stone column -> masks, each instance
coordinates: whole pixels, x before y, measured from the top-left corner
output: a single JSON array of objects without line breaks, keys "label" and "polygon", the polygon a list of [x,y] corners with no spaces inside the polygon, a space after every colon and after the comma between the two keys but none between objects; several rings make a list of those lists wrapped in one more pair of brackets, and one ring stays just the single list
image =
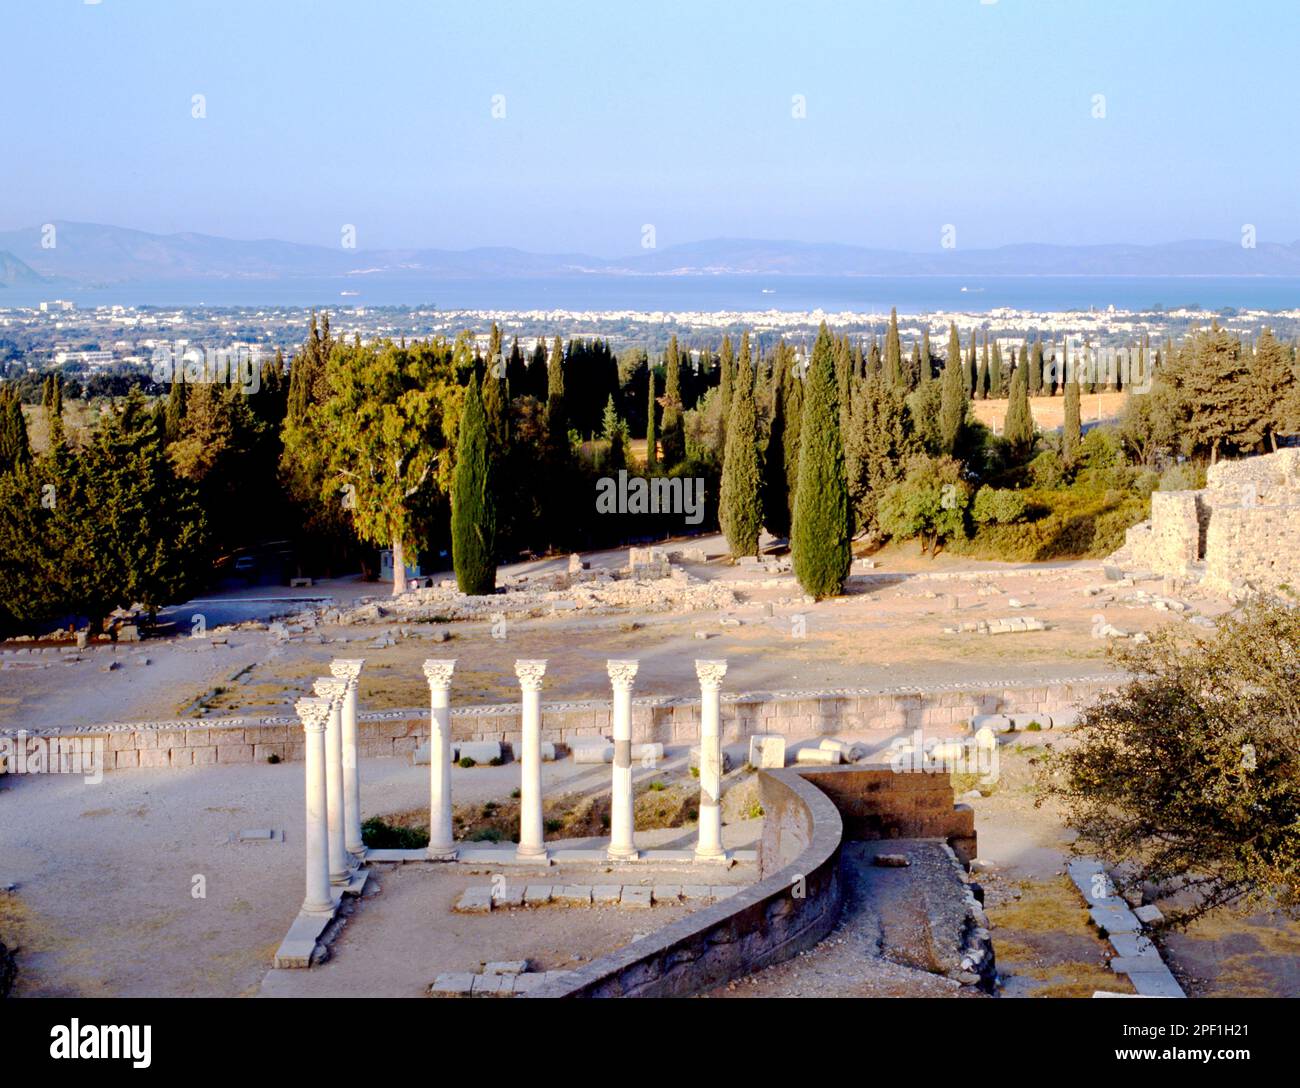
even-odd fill
[{"label": "stone column", "polygon": [[305,896],[301,910],[308,913],[333,913],[333,901],[330,893],[325,762],[325,732],[331,709],[328,700],[313,698],[301,698],[294,705],[305,732],[305,845],[306,869]]},{"label": "stone column", "polygon": [[330,666],[332,675],[347,685],[342,708],[341,730],[344,797],[343,801],[345,848],[358,861],[364,857],[365,849],[361,829],[361,821],[357,708],[358,676],[364,664],[364,659],[335,659]]},{"label": "stone column", "polygon": [[614,749],[611,808],[611,840],[607,855],[613,860],[635,859],[639,855],[634,844],[634,822],[631,757],[631,689],[639,666],[636,660],[611,660],[607,660],[607,668],[613,688],[613,727]]},{"label": "stone column", "polygon": [[325,736],[326,760],[326,785],[328,820],[328,847],[330,884],[345,885],[350,882],[352,860],[345,849],[341,715],[346,683],[328,677],[315,680],[313,687],[317,696],[328,700],[330,707]]},{"label": "stone column", "polygon": [[427,659],[422,666],[430,687],[431,707],[429,745],[430,789],[430,814],[428,855],[431,860],[454,860],[457,854],[453,836],[451,780],[451,745],[449,695],[455,659]]},{"label": "stone column", "polygon": [[722,764],[719,721],[720,715],[720,687],[728,665],[725,660],[696,660],[695,665],[701,688],[701,704],[699,750],[699,764],[701,795],[699,809],[699,835],[696,853],[696,860],[723,860],[725,856],[721,840],[720,792]]},{"label": "stone column", "polygon": [[540,695],[546,660],[517,660],[515,666],[522,693],[522,719],[520,813],[520,828],[517,856],[522,859],[535,859],[543,862],[547,857],[544,839],[541,775],[541,726]]}]

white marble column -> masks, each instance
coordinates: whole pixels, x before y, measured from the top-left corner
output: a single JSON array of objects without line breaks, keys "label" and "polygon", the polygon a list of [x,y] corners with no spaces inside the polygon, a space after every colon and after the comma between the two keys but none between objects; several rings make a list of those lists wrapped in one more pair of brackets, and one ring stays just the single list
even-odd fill
[{"label": "white marble column", "polygon": [[428,855],[431,860],[454,860],[457,855],[453,834],[451,780],[451,742],[449,696],[455,659],[427,659],[422,667],[429,684],[431,704],[429,747],[430,785],[430,813]]},{"label": "white marble column", "polygon": [[696,851],[696,860],[720,860],[725,858],[721,837],[720,791],[722,767],[720,733],[720,687],[728,665],[724,660],[696,660],[695,665],[701,688],[701,704],[699,750],[699,766],[701,793],[699,809],[699,836]]},{"label": "white marble column", "polygon": [[637,660],[612,660],[607,660],[607,668],[613,689],[613,728],[614,750],[611,801],[611,839],[607,854],[611,860],[635,859],[639,855],[634,843],[634,821],[631,755],[631,690],[638,668]]},{"label": "white marble column", "polygon": [[342,746],[344,833],[346,851],[359,861],[364,857],[365,851],[361,828],[359,761],[359,742],[357,716],[357,694],[359,674],[364,664],[364,659],[335,659],[330,666],[332,675],[347,685],[342,708],[341,731]]},{"label": "white marble column", "polygon": [[305,896],[301,910],[308,913],[332,913],[333,909],[329,878],[327,811],[325,765],[325,732],[331,707],[326,699],[301,698],[294,705],[303,727],[305,738],[305,865],[306,869]]},{"label": "white marble column", "polygon": [[337,886],[349,884],[351,877],[351,859],[345,848],[341,713],[346,686],[345,682],[329,678],[315,680],[313,687],[317,696],[328,700],[330,707],[325,736],[326,762],[326,786],[328,821],[328,850],[330,883]]},{"label": "white marble column", "polygon": [[522,693],[522,719],[520,813],[520,827],[517,857],[524,859],[546,860],[547,852],[544,843],[541,774],[541,724],[540,695],[546,664],[546,660],[517,660],[515,666]]}]

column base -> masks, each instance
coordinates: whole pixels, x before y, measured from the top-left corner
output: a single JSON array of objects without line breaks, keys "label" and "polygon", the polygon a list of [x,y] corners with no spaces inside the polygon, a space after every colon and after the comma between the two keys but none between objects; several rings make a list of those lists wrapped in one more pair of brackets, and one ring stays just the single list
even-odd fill
[{"label": "column base", "polygon": [[349,869],[340,874],[331,874],[330,879],[330,883],[332,887],[349,886],[354,876],[353,870]]},{"label": "column base", "polygon": [[728,853],[722,848],[697,848],[694,855],[696,861],[726,862]]},{"label": "column base", "polygon": [[345,852],[360,863],[364,861],[367,851],[367,847],[363,844],[358,845],[349,845],[345,847]]},{"label": "column base", "polygon": [[455,846],[429,846],[426,852],[427,857],[429,861],[447,862],[456,861],[459,851]]},{"label": "column base", "polygon": [[625,861],[630,860],[636,860],[640,855],[640,851],[633,847],[620,847],[611,844],[607,851],[607,857],[611,860]]},{"label": "column base", "polygon": [[516,861],[535,862],[539,864],[550,864],[549,854],[546,848],[525,848],[521,846],[516,851]]},{"label": "column base", "polygon": [[335,912],[335,906],[332,901],[324,904],[316,904],[308,902],[304,902],[300,908],[300,913],[316,916],[332,916]]}]

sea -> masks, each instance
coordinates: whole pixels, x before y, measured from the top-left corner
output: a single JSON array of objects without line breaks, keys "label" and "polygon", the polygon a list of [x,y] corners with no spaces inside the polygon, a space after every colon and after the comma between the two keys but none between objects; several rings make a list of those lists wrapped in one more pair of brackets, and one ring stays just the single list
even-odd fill
[{"label": "sea", "polygon": [[409,306],[442,310],[624,312],[843,312],[887,314],[892,306],[904,314],[943,312],[981,313],[1004,308],[1033,312],[1201,310],[1209,313],[1230,310],[1300,310],[1300,277],[1200,276],[843,276],[722,274],[712,275],[622,275],[590,274],[556,277],[463,279],[381,275],[323,279],[246,280],[112,284],[99,287],[12,286],[0,289],[0,309],[33,306],[59,297],[83,306],[116,305],[143,307],[304,307],[333,308]]}]

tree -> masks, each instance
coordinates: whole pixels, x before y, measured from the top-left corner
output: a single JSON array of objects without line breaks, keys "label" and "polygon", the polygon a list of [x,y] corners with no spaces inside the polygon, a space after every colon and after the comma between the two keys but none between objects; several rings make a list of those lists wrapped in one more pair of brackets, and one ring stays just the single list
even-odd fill
[{"label": "tree", "polygon": [[1001,399],[1004,394],[1003,371],[1003,362],[999,343],[995,342],[992,348],[992,354],[989,378],[989,396],[993,399]]},{"label": "tree", "polygon": [[818,599],[840,593],[851,563],[850,541],[852,528],[844,466],[844,451],[839,425],[833,341],[824,321],[820,327],[805,382],[798,478],[792,532],[793,567],[797,578],[806,593]]},{"label": "tree", "polygon": [[762,462],[762,502],[763,524],[772,535],[779,538],[787,538],[790,532],[790,488],[785,443],[787,425],[787,406],[790,362],[782,346],[778,347],[772,382],[772,405],[764,456]]},{"label": "tree", "polygon": [[16,390],[11,383],[5,383],[0,389],[0,474],[24,467],[31,462],[31,451],[20,399]]},{"label": "tree", "polygon": [[489,446],[488,422],[476,378],[470,380],[461,414],[451,490],[452,520],[451,525],[453,565],[459,590],[467,595],[486,595],[495,592],[496,565],[495,556],[496,517],[492,462]]},{"label": "tree", "polygon": [[968,375],[963,360],[956,328],[954,322],[950,327],[949,350],[942,377],[939,425],[941,451],[951,457],[957,449],[966,415],[968,395]]},{"label": "tree", "polygon": [[757,444],[757,423],[748,342],[745,338],[738,362],[730,416],[727,425],[719,510],[720,522],[733,557],[757,555],[763,516],[760,492],[761,481]]},{"label": "tree", "polygon": [[[856,526],[859,530],[878,529],[878,503],[883,493],[901,477],[905,459],[915,443],[909,424],[908,408],[901,391],[878,375],[869,375],[854,399],[853,416],[846,448],[846,475]],[[919,389],[908,400],[924,396]]]},{"label": "tree", "polygon": [[420,503],[435,489],[445,492],[451,484],[451,466],[448,451],[453,442],[465,392],[458,380],[455,354],[444,341],[401,348],[389,341],[379,344],[335,349],[329,361],[330,397],[320,408],[321,435],[330,453],[321,499],[346,511],[358,536],[369,544],[392,547],[394,595],[405,591],[405,558],[419,559],[424,536],[420,533]]},{"label": "tree", "polygon": [[486,420],[491,449],[495,458],[508,440],[507,406],[508,396],[505,376],[507,365],[501,354],[499,344],[496,353],[489,352],[482,380],[481,400]]},{"label": "tree", "polygon": [[976,394],[979,399],[983,400],[988,398],[990,394],[990,358],[988,336],[986,331],[983,342],[978,373],[976,379]]},{"label": "tree", "polygon": [[1028,365],[1021,365],[1014,370],[1011,379],[1011,387],[1003,431],[1003,436],[1011,448],[1014,457],[1022,461],[1031,453],[1035,439],[1034,424],[1028,400]]},{"label": "tree", "polygon": [[1214,635],[1194,636],[1170,626],[1153,634],[1149,642],[1119,649],[1115,654],[1132,679],[1085,710],[1073,735],[1075,743],[1057,748],[1045,766],[1044,789],[1063,803],[1084,848],[1154,884],[1181,888],[1176,905],[1161,905],[1168,924],[1180,926],[1221,907],[1270,907],[1300,918],[1300,701],[1300,612],[1291,604],[1255,597],[1236,615],[1223,616]]},{"label": "tree", "polygon": [[1239,451],[1251,450],[1265,437],[1258,402],[1250,378],[1251,362],[1243,353],[1240,341],[1218,326],[1217,321],[1210,329],[1193,333],[1177,353],[1169,376],[1176,390],[1185,419],[1183,441],[1189,453],[1208,455],[1212,464],[1225,447]]},{"label": "tree", "polygon": [[1271,450],[1277,450],[1277,434],[1293,432],[1298,421],[1292,418],[1289,410],[1296,382],[1290,354],[1274,336],[1271,329],[1265,328],[1256,344],[1249,371],[1254,403],[1254,411],[1259,421],[1259,429],[1267,440]]},{"label": "tree", "polygon": [[884,359],[885,381],[899,388],[905,384],[902,365],[901,348],[899,337],[896,308],[891,308],[890,320],[886,340]]},{"label": "tree", "polygon": [[665,390],[663,406],[662,430],[663,467],[670,471],[685,459],[685,434],[684,430],[680,359],[675,335],[670,341],[665,361]]},{"label": "tree", "polygon": [[964,533],[966,510],[970,501],[970,489],[963,477],[960,462],[950,457],[933,458],[919,454],[910,461],[904,479],[887,489],[880,501],[878,514],[882,531],[899,540],[920,537],[922,555],[928,552],[933,560],[944,540]]},{"label": "tree", "polygon": [[549,441],[553,449],[567,448],[569,419],[566,404],[564,362],[564,351],[560,338],[556,336],[547,363],[546,410],[546,427]]},{"label": "tree", "polygon": [[1062,455],[1067,464],[1073,460],[1081,440],[1080,388],[1077,381],[1066,382],[1064,398],[1064,419],[1062,439]]},{"label": "tree", "polygon": [[653,471],[658,462],[658,440],[656,430],[656,388],[654,368],[648,365],[648,395],[646,441],[646,466],[647,472]]}]

